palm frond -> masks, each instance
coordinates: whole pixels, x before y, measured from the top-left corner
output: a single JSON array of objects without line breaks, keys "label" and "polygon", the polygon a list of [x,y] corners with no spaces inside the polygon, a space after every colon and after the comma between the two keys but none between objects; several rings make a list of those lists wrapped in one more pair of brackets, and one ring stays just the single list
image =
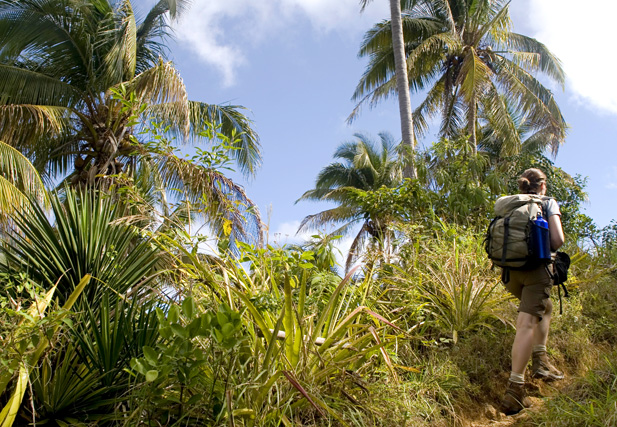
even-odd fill
[{"label": "palm frond", "polygon": [[425,98],[413,112],[414,122],[414,130],[419,137],[425,135],[428,130],[429,124],[429,120],[436,116],[439,112],[443,110],[445,116],[446,111],[442,105],[445,94],[446,86],[445,81],[448,76],[444,75],[436,81],[432,88],[429,89]]},{"label": "palm frond", "polygon": [[345,225],[337,230],[337,234],[344,235],[349,227],[361,219],[359,212],[355,208],[347,206],[340,206],[335,208],[325,210],[316,214],[306,216],[302,221],[298,229],[298,232],[309,230],[315,230],[330,224],[334,224],[345,223]]},{"label": "palm frond", "polygon": [[486,15],[480,18],[474,26],[478,26],[478,30],[474,35],[474,40],[470,43],[474,46],[478,46],[482,39],[488,34],[497,41],[501,42],[507,38],[511,25],[511,21],[509,16],[508,7],[510,1],[505,2],[497,0],[490,3],[488,10],[484,8],[477,8],[480,9],[485,9],[476,16]]},{"label": "palm frond", "polygon": [[506,104],[505,97],[501,96],[493,85],[490,90],[480,100],[484,114],[483,118],[487,119],[489,125],[496,137],[501,143],[501,155],[511,155],[518,154],[521,149],[521,142],[520,135],[512,117],[511,113]]},{"label": "palm frond", "polygon": [[8,65],[0,64],[0,105],[13,104],[29,104],[68,107],[73,107],[77,105],[84,95],[72,86],[58,79],[50,77],[40,73]]},{"label": "palm frond", "polygon": [[370,236],[368,224],[365,222],[351,244],[349,250],[348,255],[345,262],[345,271],[348,272],[356,261],[358,260],[366,243]]},{"label": "palm frond", "polygon": [[14,184],[3,176],[0,174],[0,224],[6,223],[14,216],[16,212],[23,209],[29,205],[29,200],[24,193],[17,188]]},{"label": "palm frond", "polygon": [[464,57],[457,83],[461,86],[461,91],[463,96],[468,104],[476,101],[483,93],[491,78],[492,72],[491,70],[477,54],[473,48],[470,48],[468,53]]},{"label": "palm frond", "polygon": [[182,193],[187,200],[204,207],[202,212],[203,218],[219,236],[223,237],[229,233],[231,240],[248,241],[261,245],[263,226],[257,206],[249,199],[243,188],[216,170],[208,169],[184,159],[179,158],[171,153],[157,154],[153,159],[162,181],[166,187],[174,188]]},{"label": "palm frond", "polygon": [[504,60],[499,64],[502,68],[498,74],[498,82],[508,91],[508,95],[511,100],[519,105],[520,108],[527,113],[530,121],[538,128],[552,129],[554,136],[550,144],[552,149],[553,153],[557,152],[560,144],[564,141],[567,126],[558,106],[551,91],[544,86],[534,77],[530,73],[506,60]]},{"label": "palm frond", "polygon": [[459,134],[465,123],[465,112],[466,106],[461,96],[459,96],[460,87],[458,85],[454,94],[445,98],[445,104],[443,108],[442,120],[439,134],[442,136],[451,138]]},{"label": "palm frond", "polygon": [[49,138],[62,133],[67,129],[71,114],[71,110],[64,107],[45,106],[28,104],[9,104],[7,105],[0,105],[0,140],[8,141],[11,145],[23,147],[31,147],[34,143],[42,138]]},{"label": "palm frond", "polygon": [[123,83],[129,92],[134,91],[137,98],[140,102],[150,105],[149,110],[146,110],[146,114],[151,114],[161,121],[173,123],[176,128],[185,135],[189,133],[189,108],[186,88],[177,70],[171,62],[164,62],[161,60],[157,65],[143,72],[130,81]]},{"label": "palm frond", "polygon": [[[21,192],[28,197],[34,198],[41,202],[46,201],[46,191],[43,183],[39,175],[28,159],[17,150],[4,142],[0,141],[0,175],[14,185]],[[8,191],[7,196],[12,195]]]},{"label": "palm frond", "polygon": [[112,30],[103,27],[103,32],[107,37],[112,36],[111,47],[107,52],[103,60],[103,64],[104,70],[101,74],[105,76],[105,80],[111,85],[131,79],[135,76],[136,64],[137,31],[135,19],[130,0],[124,0],[119,9],[119,24]]},{"label": "palm frond", "polygon": [[532,54],[536,54],[539,56],[538,69],[544,73],[563,87],[565,80],[565,71],[563,70],[561,62],[545,45],[533,38],[516,33],[510,33],[505,43],[506,47],[516,52],[526,52]]}]

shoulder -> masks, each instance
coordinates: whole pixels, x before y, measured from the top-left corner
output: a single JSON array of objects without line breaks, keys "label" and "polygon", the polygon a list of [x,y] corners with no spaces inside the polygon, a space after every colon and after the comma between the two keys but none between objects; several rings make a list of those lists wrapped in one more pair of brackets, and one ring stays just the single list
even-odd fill
[{"label": "shoulder", "polygon": [[556,200],[554,198],[545,196],[543,198],[543,206],[547,218],[554,215],[561,215],[560,209],[558,204]]}]

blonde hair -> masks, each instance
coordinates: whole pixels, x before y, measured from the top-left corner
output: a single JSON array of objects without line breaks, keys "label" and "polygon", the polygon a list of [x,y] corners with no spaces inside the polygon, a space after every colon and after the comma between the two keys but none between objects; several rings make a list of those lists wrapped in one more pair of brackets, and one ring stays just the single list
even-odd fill
[{"label": "blonde hair", "polygon": [[541,184],[546,181],[546,176],[540,169],[534,168],[529,169],[525,170],[518,180],[519,192],[526,194],[537,194],[540,190]]}]

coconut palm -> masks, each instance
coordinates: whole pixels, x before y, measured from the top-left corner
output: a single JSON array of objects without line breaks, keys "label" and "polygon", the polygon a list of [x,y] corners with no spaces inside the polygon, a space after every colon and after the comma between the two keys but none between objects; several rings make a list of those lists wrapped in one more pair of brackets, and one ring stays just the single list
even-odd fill
[{"label": "coconut palm", "polygon": [[[416,178],[416,172],[413,162],[413,152],[415,149],[415,137],[413,131],[413,118],[409,91],[407,90],[408,72],[406,65],[401,9],[401,4],[399,0],[389,0],[391,19],[390,29],[391,33],[392,59],[395,65],[395,71],[394,76],[396,81],[396,85],[399,103],[399,110],[401,125],[402,139],[404,146],[408,148],[406,157],[407,161],[407,166],[405,170],[407,177]],[[373,0],[361,0],[360,2],[362,10]]]},{"label": "coconut palm", "polygon": [[305,192],[297,201],[306,200],[334,202],[336,207],[305,217],[298,230],[313,229],[330,224],[340,225],[337,229],[328,235],[332,236],[349,234],[355,225],[361,224],[361,228],[352,243],[346,265],[347,271],[355,260],[366,241],[383,242],[387,232],[387,223],[380,215],[369,211],[358,202],[358,191],[372,191],[384,187],[397,187],[403,180],[402,164],[400,157],[400,146],[395,146],[392,137],[386,133],[380,133],[380,146],[363,134],[355,134],[355,140],[343,143],[337,149],[333,157],[342,160],[330,164],[321,170],[316,181],[315,188]]},{"label": "coconut palm", "polygon": [[[544,133],[544,146],[550,146],[555,153],[565,137],[566,124],[551,92],[534,75],[540,72],[563,86],[565,77],[560,62],[543,44],[532,38],[512,32],[507,0],[403,0],[404,15],[403,23],[410,87],[412,91],[426,90],[426,97],[414,112],[415,129],[418,135],[425,134],[430,117],[441,114],[440,136],[454,138],[463,130],[467,133],[474,148],[478,142],[478,129],[490,119],[494,132],[503,141],[502,148],[506,154],[516,153],[520,148],[520,136],[508,110],[508,102],[527,116],[535,131]],[[381,22],[367,33],[360,49],[360,56],[369,56],[370,62],[356,89],[353,97],[360,105],[366,102],[374,103],[396,92],[389,22]]]},{"label": "coconut palm", "polygon": [[[253,174],[261,161],[259,142],[249,119],[241,113],[242,107],[227,105],[221,106],[188,100],[185,86],[173,64],[164,60],[166,50],[164,42],[169,30],[169,20],[177,17],[188,4],[188,0],[159,0],[141,21],[137,18],[129,0],[82,1],[78,0],[0,0],[0,138],[18,149],[30,159],[49,183],[64,178],[75,186],[108,188],[114,180],[109,178],[124,174],[131,176],[144,166],[157,175],[162,188],[169,186],[180,187],[184,195],[194,202],[206,197],[210,206],[209,219],[224,218],[240,229],[242,213],[233,207],[236,201],[244,206],[254,207],[240,188],[217,171],[174,155],[173,151],[146,142],[140,131],[146,118],[154,118],[164,136],[178,138],[181,144],[200,142],[209,122],[229,140],[229,155],[234,157],[243,173]],[[250,219],[259,224],[256,210]]]}]

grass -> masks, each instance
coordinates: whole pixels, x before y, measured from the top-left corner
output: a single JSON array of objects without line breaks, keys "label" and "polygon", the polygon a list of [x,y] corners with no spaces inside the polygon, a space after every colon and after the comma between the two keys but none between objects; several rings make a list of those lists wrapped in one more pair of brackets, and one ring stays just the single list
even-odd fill
[{"label": "grass", "polygon": [[591,367],[585,376],[579,378],[555,397],[547,402],[545,410],[535,415],[533,419],[539,426],[562,427],[611,427],[617,425],[617,365],[616,361],[617,352],[612,351],[604,355],[596,365]]}]

